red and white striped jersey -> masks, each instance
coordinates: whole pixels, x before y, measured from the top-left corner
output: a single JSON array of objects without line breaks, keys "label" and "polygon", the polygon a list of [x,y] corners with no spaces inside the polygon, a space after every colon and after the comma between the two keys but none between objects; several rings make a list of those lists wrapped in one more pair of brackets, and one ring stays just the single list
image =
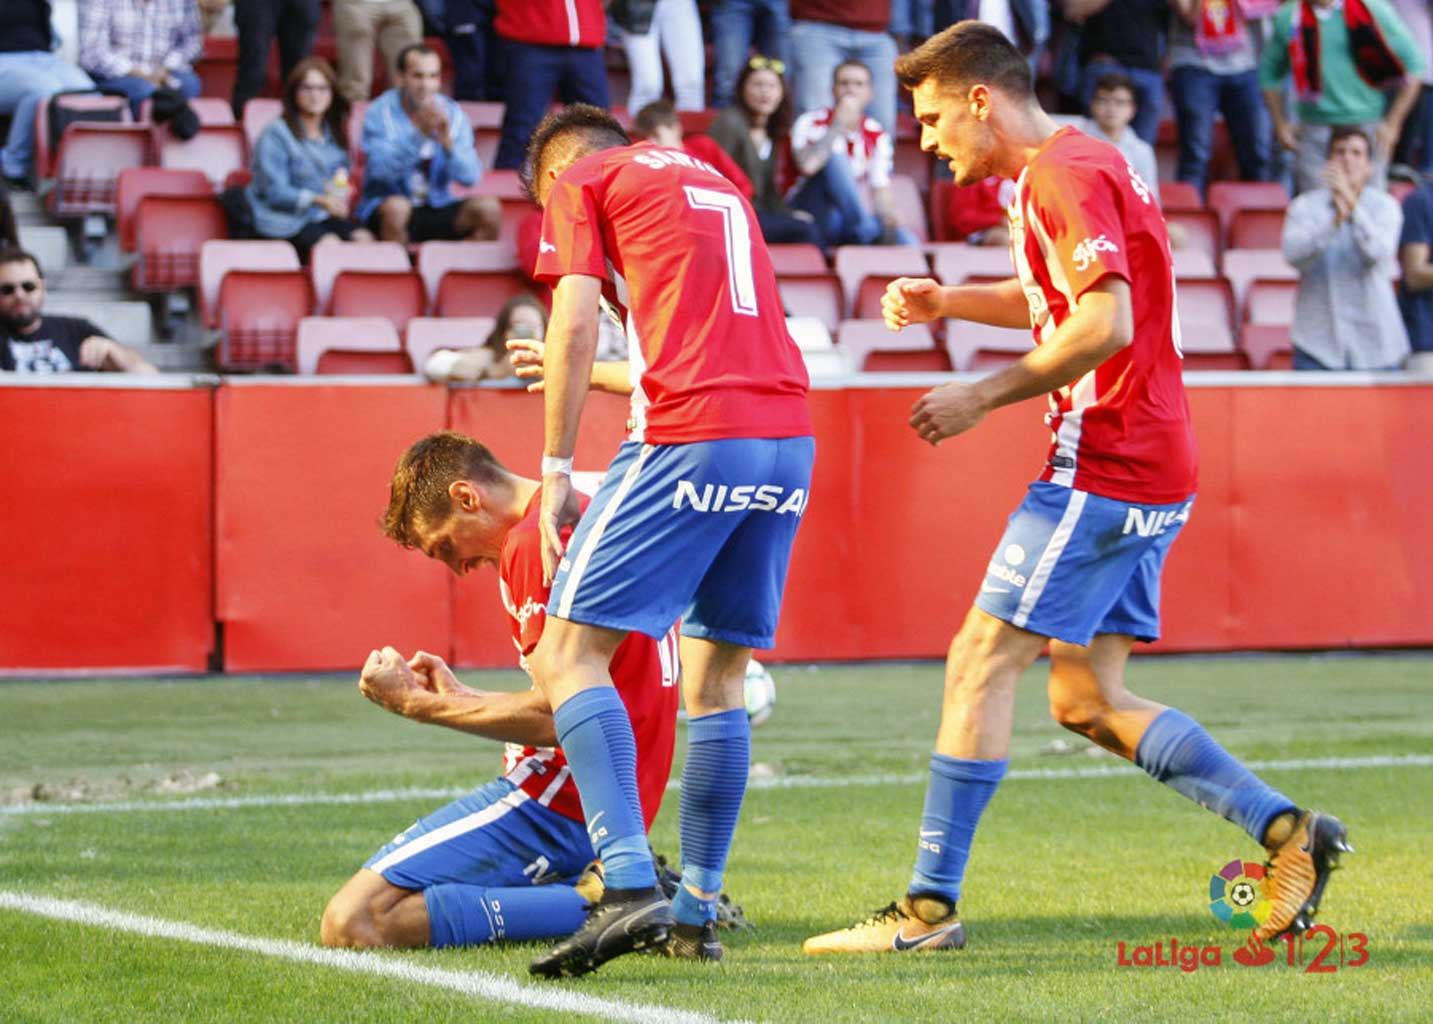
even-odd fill
[{"label": "red and white striped jersey", "polygon": [[1152,191],[1115,147],[1067,127],[1046,140],[1018,178],[1015,201],[1009,209],[1012,256],[1028,302],[1036,344],[1046,342],[1075,309],[1081,296],[1111,273],[1130,284],[1134,331],[1132,343],[1076,382],[1052,394],[1046,420],[1053,433],[1047,464],[1039,479],[1119,500],[1140,503],[1172,503],[1190,496],[1197,487],[1197,450],[1183,381],[1173,266],[1165,223]]},{"label": "red and white striped jersey", "polygon": [[[618,647],[610,666],[612,680],[629,714],[636,742],[638,783],[645,823],[649,829],[657,814],[671,774],[678,698],[677,631],[675,626],[659,642],[635,631]],[[549,589],[543,582],[539,524],[541,490],[529,502],[524,519],[509,532],[499,559],[501,597],[510,617],[511,634],[522,666],[527,671],[526,659],[542,635]],[[561,748],[524,746],[510,743],[506,746],[504,776],[533,799],[557,813],[577,821],[585,820],[578,793]],[[584,512],[591,498],[579,494],[580,504]],[[570,537],[570,527],[564,531],[564,540]]]},{"label": "red and white striped jersey", "polygon": [[[845,151],[854,177],[858,184],[872,188],[883,188],[889,186],[893,171],[894,152],[891,138],[874,118],[864,116],[859,130],[845,135]],[[791,150],[797,153],[829,132],[835,109],[829,107],[806,112],[796,119],[790,134]]]}]

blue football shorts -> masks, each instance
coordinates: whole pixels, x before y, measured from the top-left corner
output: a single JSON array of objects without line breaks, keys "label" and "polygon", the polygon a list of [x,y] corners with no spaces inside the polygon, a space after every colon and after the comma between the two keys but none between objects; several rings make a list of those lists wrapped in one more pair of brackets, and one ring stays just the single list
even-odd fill
[{"label": "blue football shorts", "polygon": [[573,535],[554,579],[547,613],[567,620],[661,638],[680,617],[684,635],[758,648],[772,647],[794,538],[807,502],[815,445],[811,436],[776,439],[726,439],[675,445],[624,443]]},{"label": "blue football shorts", "polygon": [[1087,645],[1096,634],[1127,634],[1144,641],[1156,640],[1160,634],[1159,591],[1162,567],[1170,546],[1189,516],[1194,497],[1173,504],[1137,505],[1045,482],[1035,482],[1009,521],[1007,529],[989,564],[975,605],[989,614],[1028,631],[1065,642]]},{"label": "blue football shorts", "polygon": [[573,882],[595,855],[583,823],[566,818],[541,805],[504,778],[496,779],[426,816],[385,845],[363,865],[397,887],[419,890],[445,883],[508,887],[559,881]]}]

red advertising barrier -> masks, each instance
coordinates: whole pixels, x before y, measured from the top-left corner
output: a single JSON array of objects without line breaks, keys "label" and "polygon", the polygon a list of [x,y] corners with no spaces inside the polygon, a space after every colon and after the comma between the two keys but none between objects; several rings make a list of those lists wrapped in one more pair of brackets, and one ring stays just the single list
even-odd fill
[{"label": "red advertising barrier", "polygon": [[[0,388],[0,462],[12,494],[0,535],[0,595],[8,614],[0,639],[0,671],[102,668],[203,669],[219,634],[224,668],[234,671],[354,669],[374,646],[433,650],[462,666],[511,666],[515,659],[493,576],[483,571],[459,580],[439,564],[385,540],[377,528],[395,458],[417,437],[449,424],[484,441],[516,472],[535,476],[542,443],[542,398],[514,390],[446,389],[398,379],[273,381],[230,379],[218,388],[78,386]],[[1433,644],[1433,554],[1425,524],[1433,499],[1433,385],[1317,386],[1243,377],[1239,386],[1194,386],[1190,393],[1202,453],[1200,495],[1163,576],[1164,651]],[[1041,465],[1048,437],[1037,402],[999,411],[969,434],[932,448],[917,439],[905,422],[921,387],[844,388],[813,393],[818,450],[811,500],[797,541],[774,661],[940,657],[973,598],[1008,515]],[[602,470],[622,440],[626,411],[619,399],[597,394],[588,400],[577,468]]]},{"label": "red advertising barrier", "polygon": [[397,458],[415,438],[445,426],[448,393],[444,388],[414,384],[333,384],[310,380],[276,383],[235,379],[219,390],[216,400],[216,611],[223,628],[224,667],[232,672],[357,668],[372,647],[390,644],[407,653],[419,648],[447,653],[451,634],[451,596],[447,568],[387,540],[376,525],[388,502],[388,482]]},{"label": "red advertising barrier", "polygon": [[149,387],[141,383],[119,387],[25,386],[0,388],[0,472],[7,494],[0,529],[0,605],[5,611],[0,631],[0,670],[132,669],[203,671],[213,646],[212,509],[212,391],[178,380]]}]

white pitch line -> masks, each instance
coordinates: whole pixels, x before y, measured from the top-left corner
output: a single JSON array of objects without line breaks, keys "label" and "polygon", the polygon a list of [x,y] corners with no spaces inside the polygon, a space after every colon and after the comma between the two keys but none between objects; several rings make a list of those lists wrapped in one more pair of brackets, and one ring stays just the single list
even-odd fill
[{"label": "white pitch line", "polygon": [[[81,813],[156,812],[279,807],[285,806],[378,804],[417,799],[451,799],[472,791],[466,788],[410,788],[359,793],[277,794],[222,798],[193,798],[180,800],[79,803],[36,802],[25,804],[0,805],[0,816],[42,815],[46,816]],[[1319,769],[1335,771],[1390,767],[1433,767],[1433,755],[1376,755],[1352,758],[1281,759],[1243,762],[1252,771],[1271,771]],[[748,790],[815,789],[921,784],[929,777],[923,773],[829,777],[815,776],[758,777],[750,779]],[[1140,769],[1124,764],[1074,768],[1018,769],[1008,772],[1006,781],[1067,780],[1143,775]],[[670,791],[680,790],[679,779],[668,784]]]},{"label": "white pitch line", "polygon": [[0,908],[91,926],[212,947],[246,952],[289,961],[390,978],[449,990],[489,1001],[568,1014],[580,1014],[637,1024],[716,1024],[718,1017],[664,1006],[649,1005],[593,996],[564,987],[524,985],[504,976],[474,971],[455,971],[418,965],[393,955],[317,947],[289,940],[267,939],[108,909],[98,905],[0,890]]}]

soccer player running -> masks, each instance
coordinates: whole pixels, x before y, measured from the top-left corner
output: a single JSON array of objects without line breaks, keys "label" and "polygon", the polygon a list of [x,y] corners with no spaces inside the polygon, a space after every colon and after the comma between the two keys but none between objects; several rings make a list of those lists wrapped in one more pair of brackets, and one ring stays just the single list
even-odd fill
[{"label": "soccer player running", "polygon": [[[393,713],[507,743],[503,775],[418,821],[371,857],[328,903],[319,930],[325,945],[361,947],[471,946],[494,941],[554,938],[574,932],[601,896],[603,879],[584,825],[580,802],[562,751],[556,748],[551,710],[541,692],[489,693],[464,687],[441,658],[420,651],[406,662],[394,649],[371,652],[359,681],[363,695]],[[442,562],[460,576],[489,563],[497,569],[512,636],[523,668],[543,631],[548,589],[543,580],[540,482],[510,473],[480,442],[447,430],[418,440],[399,460],[390,484],[390,503],[381,523],[388,538]],[[671,770],[677,706],[676,631],[657,639],[635,634],[618,647],[612,663],[613,680],[633,722],[642,821],[648,827],[658,812]]]},{"label": "soccer player running", "polygon": [[[583,974],[615,956],[665,940],[673,953],[715,960],[721,953],[712,921],[748,774],[751,738],[742,689],[751,649],[772,647],[791,546],[806,504],[814,451],[804,361],[788,333],[771,263],[749,202],[715,169],[681,151],[630,141],[609,113],[578,104],[546,118],[533,135],[525,170],[531,194],[546,210],[535,276],[555,286],[544,356],[546,426],[541,520],[544,566],[553,579],[546,628],[529,664],[551,702],[558,736],[578,787],[589,834],[606,871],[606,894],[579,931],[533,962],[531,972],[548,977]],[[631,724],[608,674],[613,653],[631,631],[660,637],[679,617],[689,748],[680,788],[682,884],[670,907],[658,889],[637,801]],[[589,387],[603,293],[628,310],[633,429],[567,546],[557,531],[577,516],[569,476],[582,406]]]},{"label": "soccer player running", "polygon": [[898,279],[887,288],[882,309],[891,329],[948,316],[1034,331],[1037,346],[1018,362],[973,384],[951,382],[924,395],[914,406],[910,425],[932,445],[971,429],[992,409],[1048,394],[1053,438],[1046,466],[1009,522],[974,603],[948,653],[943,708],[920,827],[915,869],[905,896],[859,925],[806,940],[810,954],[961,948],[966,938],[956,911],[967,857],[979,817],[1006,772],[1016,682],[1049,643],[1049,700],[1055,719],[1241,827],[1267,848],[1272,866],[1271,915],[1256,931],[1261,939],[1308,928],[1339,850],[1347,849],[1344,825],[1327,815],[1301,809],[1252,774],[1184,713],[1130,693],[1123,682],[1132,643],[1158,638],[1158,580],[1168,548],[1189,516],[1196,484],[1196,449],[1182,380],[1173,273],[1166,228],[1151,190],[1114,147],[1053,123],[1034,98],[1028,63],[995,27],[965,20],[936,35],[895,64],[922,127],[922,148],[948,160],[957,185],[971,185],[993,175],[1017,179],[1016,200],[1008,212],[1017,278],[997,284],[943,287],[933,280]]}]

